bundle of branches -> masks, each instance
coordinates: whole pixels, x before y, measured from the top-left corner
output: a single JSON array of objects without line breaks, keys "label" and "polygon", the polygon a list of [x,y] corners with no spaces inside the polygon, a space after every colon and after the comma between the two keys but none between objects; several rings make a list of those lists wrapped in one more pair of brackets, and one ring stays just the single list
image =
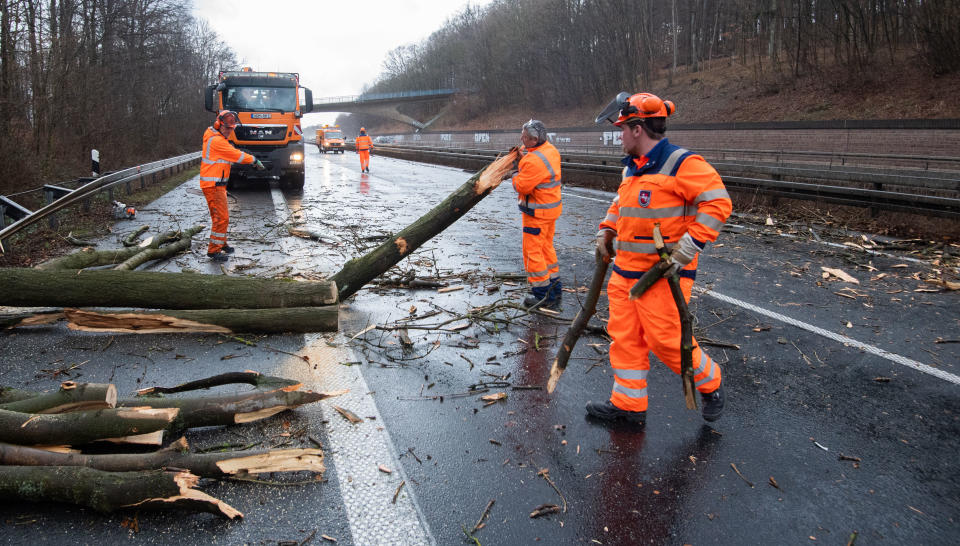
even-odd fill
[{"label": "bundle of branches", "polygon": [[201,224],[184,231],[169,231],[157,236],[151,237],[139,244],[134,243],[135,239],[145,231],[145,225],[123,240],[124,248],[99,250],[88,247],[62,257],[51,260],[37,266],[38,269],[49,270],[74,270],[116,264],[114,269],[123,270],[131,270],[149,261],[169,258],[190,248],[192,237],[205,228]]},{"label": "bundle of branches", "polygon": [[[323,453],[319,448],[258,450],[211,453],[192,453],[184,437],[155,452],[87,454],[72,448],[98,442],[162,446],[164,434],[178,433],[189,428],[245,423],[275,415],[280,412],[341,394],[300,391],[300,382],[249,371],[228,373],[172,387],[157,387],[140,390],[135,398],[119,401],[115,385],[66,382],[54,393],[39,393],[0,387],[0,493],[4,498],[75,503],[106,513],[129,507],[144,508],[177,507],[194,511],[211,512],[231,519],[243,516],[236,508],[195,489],[201,478],[232,478],[270,472],[324,472]],[[166,398],[161,395],[240,383],[252,385],[255,389],[239,394],[185,398]]]},{"label": "bundle of branches", "polygon": [[[337,288],[331,281],[296,282],[287,280],[140,271],[35,269],[0,269],[0,301],[9,306],[46,309],[39,311],[22,311],[0,314],[0,328],[43,324],[66,318],[73,329],[88,331],[108,331],[138,333],[200,332],[226,333],[237,332],[267,333],[335,331],[338,326]],[[79,307],[122,308],[111,312],[96,311]]]}]

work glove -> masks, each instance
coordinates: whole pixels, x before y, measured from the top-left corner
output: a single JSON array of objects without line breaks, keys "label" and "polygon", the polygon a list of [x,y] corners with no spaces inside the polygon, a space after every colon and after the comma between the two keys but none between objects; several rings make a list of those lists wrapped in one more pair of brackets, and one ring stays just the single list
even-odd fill
[{"label": "work glove", "polygon": [[680,239],[669,256],[669,260],[671,266],[667,273],[669,275],[675,274],[686,266],[694,259],[701,249],[689,234],[685,233]]},{"label": "work glove", "polygon": [[265,167],[260,160],[256,160],[254,164],[255,169],[258,170],[265,170]]},{"label": "work glove", "polygon": [[610,229],[602,229],[597,233],[596,244],[597,250],[601,258],[605,263],[609,263],[616,253],[613,246],[613,242],[616,237],[616,232]]},{"label": "work glove", "polygon": [[510,172],[504,175],[503,174],[502,180],[507,180],[511,179],[518,174],[518,171],[514,170]]}]

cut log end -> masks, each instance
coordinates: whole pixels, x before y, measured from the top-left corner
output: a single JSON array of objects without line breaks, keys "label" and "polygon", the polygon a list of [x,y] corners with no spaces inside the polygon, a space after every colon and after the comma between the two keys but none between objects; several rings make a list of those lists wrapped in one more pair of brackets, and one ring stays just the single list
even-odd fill
[{"label": "cut log end", "polygon": [[502,181],[504,176],[513,169],[513,165],[519,158],[519,149],[515,147],[506,154],[499,157],[486,167],[475,184],[474,189],[475,194],[479,195],[487,192],[497,187]]},{"label": "cut log end", "polygon": [[408,245],[405,239],[400,237],[394,241],[397,247],[399,255],[405,255],[408,250]]}]

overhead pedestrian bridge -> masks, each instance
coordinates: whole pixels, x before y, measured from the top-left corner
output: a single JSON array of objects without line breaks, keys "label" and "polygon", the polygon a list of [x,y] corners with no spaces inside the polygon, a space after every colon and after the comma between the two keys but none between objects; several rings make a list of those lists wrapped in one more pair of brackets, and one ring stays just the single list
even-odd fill
[{"label": "overhead pedestrian bridge", "polygon": [[[367,94],[321,98],[314,100],[313,112],[342,112],[377,115],[412,126],[418,131],[425,129],[447,112],[449,108],[453,103],[452,98],[463,91],[459,89],[449,88],[443,89]],[[405,104],[432,101],[447,101],[443,108],[432,118],[426,121],[421,121],[400,112],[397,108]]]}]

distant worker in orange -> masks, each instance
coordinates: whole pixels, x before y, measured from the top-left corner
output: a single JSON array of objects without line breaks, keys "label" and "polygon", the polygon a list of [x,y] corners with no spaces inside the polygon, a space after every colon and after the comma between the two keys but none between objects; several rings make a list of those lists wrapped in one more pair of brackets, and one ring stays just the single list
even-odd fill
[{"label": "distant worker in orange", "polygon": [[208,127],[203,136],[202,159],[200,171],[200,185],[208,204],[212,222],[207,254],[212,260],[220,262],[228,260],[228,254],[235,252],[233,247],[227,245],[227,233],[229,222],[229,217],[226,188],[232,163],[253,164],[260,170],[264,169],[263,164],[252,155],[237,149],[227,140],[239,123],[238,113],[230,110],[221,110],[212,127]]},{"label": "distant worker in orange", "polygon": [[562,213],[560,153],[547,139],[547,129],[541,121],[531,119],[522,126],[520,138],[524,148],[522,157],[518,163],[518,171],[512,175],[512,184],[518,195],[518,205],[521,212],[523,233],[522,246],[524,266],[532,294],[523,300],[526,307],[541,306],[558,309],[562,298],[562,285],[559,275],[559,265],[553,242],[556,220]]},{"label": "distant worker in orange", "polygon": [[371,139],[367,134],[365,128],[361,127],[359,135],[356,139],[355,144],[357,153],[359,154],[361,165],[361,172],[365,172],[369,173],[369,164],[370,152],[373,148],[373,144]]},{"label": "distant worker in orange", "polygon": [[[688,302],[697,272],[698,256],[708,242],[715,241],[732,210],[732,202],[718,173],[703,157],[671,143],[664,137],[667,117],[676,111],[675,104],[648,93],[629,94],[623,91],[601,112],[596,121],[608,120],[622,129],[622,147],[625,154],[622,181],[597,235],[597,250],[605,260],[615,257],[607,287],[609,306],[608,332],[612,339],[608,355],[614,374],[614,384],[609,400],[600,403],[588,402],[585,408],[589,416],[607,423],[621,421],[638,428],[645,426],[645,413],[648,407],[647,376],[650,367],[649,352],[653,353],[676,374],[681,370],[681,325],[677,306],[666,278],[658,280],[638,299],[630,301],[628,292],[642,275],[660,260],[653,239],[654,224],[659,223],[673,265],[670,274],[679,272],[681,291]],[[725,400],[720,367],[693,341],[694,382],[703,400],[702,417],[713,422],[721,416]]]}]

